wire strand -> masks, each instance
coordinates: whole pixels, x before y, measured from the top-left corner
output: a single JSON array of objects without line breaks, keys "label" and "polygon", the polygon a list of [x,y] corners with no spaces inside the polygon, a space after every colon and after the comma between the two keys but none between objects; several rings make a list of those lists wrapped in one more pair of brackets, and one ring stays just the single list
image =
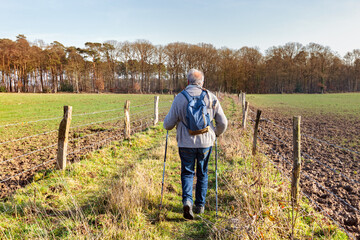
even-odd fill
[{"label": "wire strand", "polygon": [[262,138],[258,136],[258,138],[263,144],[267,145],[270,149],[271,150],[275,153],[274,154],[278,155],[280,157],[284,160],[291,166],[291,162],[290,162],[286,159],[280,154],[273,149],[273,147],[272,149],[270,145],[265,142]]},{"label": "wire strand", "polygon": [[[69,155],[79,152],[83,150],[94,146],[102,142],[107,141],[110,139],[112,139],[118,137],[118,135],[117,135],[110,137],[106,139],[105,139],[93,144],[85,146],[85,147],[75,150],[67,154],[68,155]],[[119,136],[121,136],[120,134]]]},{"label": "wire strand", "polygon": [[81,127],[85,126],[92,125],[100,123],[112,121],[118,119],[123,118],[123,115],[121,116],[109,119],[99,121],[95,122],[88,123],[86,124],[78,125],[70,127],[70,129],[78,128]]},{"label": "wire strand", "polygon": [[55,118],[41,119],[32,121],[22,122],[15,123],[11,124],[1,125],[0,128],[5,127],[20,125],[28,124],[33,123],[44,121],[49,121],[64,118],[62,117],[53,117]]},{"label": "wire strand", "polygon": [[328,168],[335,173],[339,174],[348,180],[352,181],[353,183],[357,183],[359,184],[360,182],[359,182],[348,177],[340,172],[339,170],[331,168],[331,167],[323,163],[315,158],[311,157],[309,154],[302,152],[300,152],[308,157],[308,159],[315,161]]},{"label": "wire strand", "polygon": [[45,165],[56,160],[56,158],[54,158],[46,162],[44,162],[29,169],[14,175],[5,179],[0,181],[0,183],[3,183],[11,179],[20,175],[24,173],[26,173],[43,165]]},{"label": "wire strand", "polygon": [[271,123],[272,124],[280,128],[288,131],[292,131],[292,129],[288,128],[287,128],[276,123],[274,121],[267,118],[263,118],[261,119]]},{"label": "wire strand", "polygon": [[258,128],[268,136],[274,137],[272,138],[275,139],[279,141],[288,147],[289,147],[288,143],[287,143],[279,138],[278,138],[265,130],[263,128],[259,127]]},{"label": "wire strand", "polygon": [[22,157],[30,155],[34,153],[42,151],[55,146],[58,144],[56,143],[57,144],[50,145],[40,149],[38,149],[34,151],[18,156],[5,160],[0,162],[0,164],[8,162]]},{"label": "wire strand", "polygon": [[152,105],[155,103],[149,103],[141,105],[130,106],[130,109],[142,107],[145,106]]},{"label": "wire strand", "polygon": [[344,204],[349,207],[355,211],[359,212],[360,214],[360,211],[355,207],[348,203],[343,199],[319,183],[308,175],[304,173],[301,174],[303,175],[307,178],[313,182],[319,187],[326,191],[327,192],[332,195],[339,200]]},{"label": "wire strand", "polygon": [[280,172],[282,176],[286,178],[289,182],[290,183],[291,183],[291,179],[286,175],[284,171],[283,171],[279,168],[278,167],[275,163],[266,153],[261,150],[258,151],[260,152],[265,155],[265,156],[276,169]]},{"label": "wire strand", "polygon": [[330,143],[324,140],[318,139],[309,135],[305,134],[301,134],[304,136],[311,139],[316,141],[321,142],[334,147],[340,149],[360,155],[360,152],[346,148],[332,143]]},{"label": "wire strand", "polygon": [[5,145],[3,144],[11,143],[23,140],[30,138],[39,136],[48,134],[53,132],[57,132],[59,130],[50,130],[52,131],[48,131],[41,133],[33,135],[20,138],[12,140],[7,141],[0,143],[0,145]]},{"label": "wire strand", "polygon": [[113,127],[113,128],[101,130],[102,131],[98,131],[94,133],[89,134],[75,138],[69,140],[69,141],[73,141],[81,139],[92,136],[100,134],[100,133],[109,132],[115,129],[119,129],[121,127]]},{"label": "wire strand", "polygon": [[86,113],[87,112],[83,113],[77,114],[72,115],[72,117],[80,116],[91,115],[102,113],[115,111],[123,109],[121,108],[117,108],[115,109],[105,110],[101,111]]}]

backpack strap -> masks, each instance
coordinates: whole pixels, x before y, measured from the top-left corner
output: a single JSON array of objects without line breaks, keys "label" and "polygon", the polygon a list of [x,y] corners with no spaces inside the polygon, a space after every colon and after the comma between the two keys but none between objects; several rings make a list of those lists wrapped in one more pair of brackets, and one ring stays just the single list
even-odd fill
[{"label": "backpack strap", "polygon": [[184,95],[188,102],[189,102],[193,99],[190,95],[186,90],[183,90],[181,93]]},{"label": "backpack strap", "polygon": [[214,110],[217,103],[217,102],[216,98],[214,101],[211,95],[207,89],[202,87],[203,92],[205,91],[207,93],[209,100],[209,104],[210,108],[214,109],[213,110],[213,114],[214,112],[213,120],[215,117],[215,112]]},{"label": "backpack strap", "polygon": [[202,92],[200,96],[200,100],[204,100],[204,97],[207,96],[205,95],[209,93],[205,90],[202,90]]},{"label": "backpack strap", "polygon": [[203,87],[201,88],[204,92],[205,90],[207,94],[209,99],[209,104],[210,108],[214,108],[213,104],[214,102],[211,95],[207,89]]},{"label": "backpack strap", "polygon": [[[210,95],[207,90],[202,88],[202,93],[201,93],[199,98],[201,99],[199,100],[203,100],[206,95],[207,94],[208,94],[210,102],[211,103]],[[185,90],[184,89],[181,93],[183,94],[188,101],[189,103],[193,98],[195,97],[193,97]],[[211,107],[211,104],[210,105]]]}]

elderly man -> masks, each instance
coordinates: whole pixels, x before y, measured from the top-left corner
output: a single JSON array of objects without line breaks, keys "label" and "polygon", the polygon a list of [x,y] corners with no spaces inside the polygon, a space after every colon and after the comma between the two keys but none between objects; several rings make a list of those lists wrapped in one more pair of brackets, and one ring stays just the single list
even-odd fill
[{"label": "elderly man", "polygon": [[[192,68],[187,75],[188,81],[188,85],[182,93],[176,96],[169,112],[165,118],[164,123],[164,128],[170,130],[177,126],[177,140],[181,162],[182,201],[183,205],[184,218],[189,219],[194,219],[193,208],[193,199],[192,195],[195,164],[196,162],[196,173],[197,179],[195,193],[195,205],[194,212],[200,214],[204,212],[205,200],[207,192],[208,182],[208,163],[214,142],[217,136],[219,136],[227,129],[227,119],[219,102],[215,95],[202,87],[204,83],[204,76],[202,72]],[[198,97],[203,98],[202,103],[205,103],[204,109],[207,114],[201,114],[205,123],[209,118],[210,122],[206,128],[194,131],[189,128],[189,110],[189,102]],[[215,127],[212,122],[213,118],[215,121]]]}]

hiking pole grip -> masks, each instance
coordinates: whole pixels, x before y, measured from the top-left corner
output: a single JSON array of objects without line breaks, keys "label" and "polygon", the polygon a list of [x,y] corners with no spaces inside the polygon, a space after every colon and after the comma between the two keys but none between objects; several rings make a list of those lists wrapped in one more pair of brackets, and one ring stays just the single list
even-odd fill
[{"label": "hiking pole grip", "polygon": [[217,144],[217,139],[216,137],[215,144],[215,174],[216,186],[216,190],[215,188],[216,192],[216,218],[218,215],[218,185],[217,170],[218,157]]},{"label": "hiking pole grip", "polygon": [[161,210],[162,206],[163,195],[164,183],[165,172],[166,158],[167,152],[168,136],[169,135],[168,130],[166,136],[165,151],[164,160],[163,169],[162,184],[161,193],[160,208]]}]

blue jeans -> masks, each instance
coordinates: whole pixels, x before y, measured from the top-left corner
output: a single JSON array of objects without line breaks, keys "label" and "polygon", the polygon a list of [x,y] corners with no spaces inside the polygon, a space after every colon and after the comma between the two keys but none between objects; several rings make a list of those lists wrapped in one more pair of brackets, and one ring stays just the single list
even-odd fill
[{"label": "blue jeans", "polygon": [[195,193],[195,206],[204,206],[207,192],[208,182],[208,163],[211,153],[212,147],[207,148],[179,148],[179,153],[181,160],[181,171],[182,193],[182,197],[183,205],[186,201],[190,201],[193,205],[193,199],[192,194],[195,163],[196,161],[196,173],[197,179]]}]

